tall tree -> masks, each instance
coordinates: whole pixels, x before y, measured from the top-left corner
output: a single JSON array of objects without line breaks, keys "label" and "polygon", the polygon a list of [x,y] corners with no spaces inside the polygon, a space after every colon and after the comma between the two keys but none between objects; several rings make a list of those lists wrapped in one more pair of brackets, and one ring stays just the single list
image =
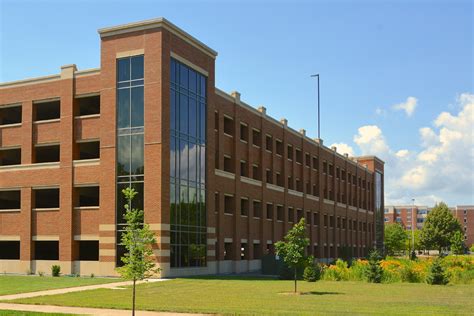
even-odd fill
[{"label": "tall tree", "polygon": [[294,270],[294,292],[297,293],[297,269],[302,266],[307,262],[307,258],[305,255],[305,248],[309,245],[310,241],[306,236],[306,226],[305,219],[301,217],[301,220],[290,229],[284,238],[284,241],[280,241],[275,244],[276,251],[277,255],[281,256],[287,265]]},{"label": "tall tree", "polygon": [[157,273],[161,270],[155,267],[155,261],[153,257],[152,245],[156,243],[156,239],[153,232],[149,230],[149,225],[144,223],[144,214],[143,210],[132,208],[132,201],[138,192],[131,187],[122,190],[128,204],[124,205],[125,211],[124,218],[126,222],[125,230],[122,235],[121,241],[126,249],[126,253],[121,259],[124,265],[116,269],[122,277],[126,279],[133,280],[132,301],[132,315],[135,315],[136,289],[136,281],[151,277],[153,274]]},{"label": "tall tree", "polygon": [[406,245],[407,235],[403,227],[397,223],[389,224],[385,225],[384,232],[384,242],[386,251],[388,255],[394,255],[404,250]]},{"label": "tall tree", "polygon": [[441,253],[442,249],[446,249],[451,245],[451,240],[456,232],[458,231],[462,232],[461,226],[458,220],[453,215],[445,203],[441,202],[434,207],[429,213],[423,226],[421,234],[421,243],[428,249],[437,249]]},{"label": "tall tree", "polygon": [[461,231],[456,231],[451,238],[450,243],[451,241],[450,248],[451,252],[456,255],[460,255],[464,254],[465,248],[464,241],[464,237]]}]

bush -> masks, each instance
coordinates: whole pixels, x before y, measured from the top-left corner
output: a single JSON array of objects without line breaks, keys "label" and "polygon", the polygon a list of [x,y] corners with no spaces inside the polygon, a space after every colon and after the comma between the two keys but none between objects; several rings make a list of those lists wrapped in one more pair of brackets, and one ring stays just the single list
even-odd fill
[{"label": "bush", "polygon": [[59,265],[53,265],[51,268],[53,278],[54,277],[58,277],[60,276],[60,272],[61,268]]},{"label": "bush", "polygon": [[369,257],[369,263],[366,272],[365,271],[366,277],[368,282],[375,283],[381,283],[383,275],[383,270],[380,264],[380,255],[378,251],[374,250],[370,252]]},{"label": "bush", "polygon": [[44,272],[40,271],[38,271],[38,275],[41,277],[45,276],[44,275]]},{"label": "bush", "polygon": [[474,244],[472,244],[470,248],[470,252],[474,253]]},{"label": "bush", "polygon": [[445,271],[441,264],[440,259],[436,259],[433,263],[430,268],[429,273],[426,279],[426,283],[433,285],[444,285],[448,283],[449,281],[445,273]]},{"label": "bush", "polygon": [[419,273],[415,270],[413,266],[409,265],[404,265],[401,270],[400,273],[400,277],[402,282],[417,283],[419,283],[421,281],[421,277]]},{"label": "bush", "polygon": [[314,282],[320,279],[321,277],[321,271],[319,265],[316,265],[313,264],[309,265],[304,269],[303,278],[305,281],[310,282]]}]

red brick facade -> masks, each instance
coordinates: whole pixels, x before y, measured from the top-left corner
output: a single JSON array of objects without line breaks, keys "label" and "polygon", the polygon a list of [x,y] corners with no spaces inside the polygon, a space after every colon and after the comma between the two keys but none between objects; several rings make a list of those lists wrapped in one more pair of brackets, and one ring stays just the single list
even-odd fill
[{"label": "red brick facade", "polygon": [[[75,65],[63,66],[59,75],[0,84],[0,108],[21,104],[21,123],[0,125],[0,149],[21,148],[21,165],[0,166],[0,190],[21,190],[21,209],[0,211],[0,241],[20,240],[20,260],[0,260],[0,270],[9,272],[48,271],[50,263],[34,258],[34,241],[59,241],[59,261],[64,273],[112,275],[115,267],[116,153],[116,58],[144,54],[145,84],[145,220],[156,233],[158,242],[154,247],[157,261],[166,276],[200,273],[239,272],[258,269],[261,255],[272,251],[272,247],[300,217],[306,217],[311,245],[308,251],[319,258],[335,258],[340,256],[342,247],[349,247],[355,256],[364,256],[375,243],[375,170],[383,174],[383,162],[376,157],[350,158],[324,146],[321,141],[308,138],[302,129],[299,133],[287,126],[286,120],[277,121],[267,115],[264,107],[257,110],[242,102],[238,93],[227,94],[215,88],[214,67],[217,53],[165,20],[160,19],[101,30],[101,69],[77,71]],[[208,232],[207,267],[176,270],[169,267],[170,244],[169,173],[170,127],[169,122],[170,60],[174,57],[207,76],[207,222]],[[59,208],[34,210],[34,189],[45,188],[60,188]],[[34,103],[49,100],[60,100],[60,117],[52,120],[35,122]],[[100,202],[98,207],[77,207],[78,188],[91,185],[100,187]],[[60,144],[59,162],[35,163],[35,147],[43,144]],[[78,116],[78,98],[92,95],[100,95],[100,114]],[[79,245],[80,241],[99,241],[99,260],[86,262],[79,261]],[[100,159],[79,160],[79,144],[86,140],[100,141]],[[247,200],[246,216],[241,213],[241,199]],[[243,244],[247,245],[245,258],[241,257]],[[381,206],[383,210],[383,176]]]}]

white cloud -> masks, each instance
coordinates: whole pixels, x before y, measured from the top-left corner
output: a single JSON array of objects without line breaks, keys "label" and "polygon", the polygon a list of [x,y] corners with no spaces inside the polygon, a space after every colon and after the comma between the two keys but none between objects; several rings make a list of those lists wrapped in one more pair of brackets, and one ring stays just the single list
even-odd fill
[{"label": "white cloud", "polygon": [[387,113],[386,110],[380,107],[377,107],[375,111],[375,114],[381,116],[386,116]]},{"label": "white cloud", "polygon": [[352,157],[354,156],[354,152],[353,148],[349,145],[344,143],[334,143],[329,147],[336,147],[336,151],[341,154],[347,154]]},{"label": "white cloud", "polygon": [[406,115],[410,118],[413,114],[417,105],[418,100],[414,97],[409,96],[405,102],[394,105],[391,107],[395,110],[401,110],[405,111]]},{"label": "white cloud", "polygon": [[434,120],[432,127],[423,127],[419,129],[420,150],[392,149],[386,141],[382,131],[378,126],[372,125],[360,127],[353,140],[357,146],[356,151],[364,155],[369,154],[376,155],[385,161],[385,192],[386,204],[409,204],[412,198],[416,198],[416,203],[430,205],[443,200],[453,205],[474,203],[474,94],[465,93],[456,98],[458,113],[441,112]]}]

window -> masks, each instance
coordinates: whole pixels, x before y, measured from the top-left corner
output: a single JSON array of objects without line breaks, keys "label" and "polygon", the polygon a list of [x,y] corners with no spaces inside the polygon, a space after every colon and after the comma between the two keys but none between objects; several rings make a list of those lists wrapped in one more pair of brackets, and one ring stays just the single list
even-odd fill
[{"label": "window", "polygon": [[232,173],[234,172],[233,170],[233,166],[231,157],[227,155],[224,155],[224,171]]},{"label": "window", "polygon": [[224,115],[224,134],[228,135],[229,136],[233,136],[234,132],[234,123],[233,119],[229,117]]},{"label": "window", "polygon": [[327,214],[324,214],[323,221],[324,219],[324,226],[327,227],[328,225],[328,218]]},{"label": "window", "polygon": [[315,196],[319,196],[319,192],[318,188],[316,184],[313,184],[312,187],[312,195]]},{"label": "window", "polygon": [[306,194],[311,194],[311,185],[309,181],[307,181],[306,184]]},{"label": "window", "polygon": [[21,164],[21,148],[0,148],[0,166],[17,165]]},{"label": "window", "polygon": [[22,106],[20,105],[10,105],[8,106],[1,106],[0,109],[0,125],[2,125],[17,124],[22,123]]},{"label": "window", "polygon": [[292,145],[288,145],[287,148],[287,156],[288,160],[293,160],[293,149]]},{"label": "window", "polygon": [[257,180],[261,180],[261,176],[260,169],[259,165],[255,164],[253,164],[252,169],[252,175],[253,179]]},{"label": "window", "polygon": [[326,174],[328,173],[328,165],[326,161],[323,161],[323,173]]},{"label": "window", "polygon": [[294,220],[294,209],[292,207],[288,207],[288,222],[293,222]]},{"label": "window", "polygon": [[79,158],[80,160],[85,159],[96,159],[100,158],[100,141],[86,141],[84,142],[79,142],[78,145]]},{"label": "window", "polygon": [[280,156],[283,156],[283,145],[282,141],[277,139],[275,143],[276,147],[276,154]]},{"label": "window", "polygon": [[34,241],[34,260],[59,260],[59,241]]},{"label": "window", "polygon": [[248,165],[246,161],[242,160],[241,160],[240,164],[240,168],[241,176],[248,177]]},{"label": "window", "polygon": [[272,172],[270,169],[266,169],[266,182],[271,184],[273,183],[273,179]]},{"label": "window", "polygon": [[313,213],[313,223],[315,226],[319,226],[320,223],[319,218],[319,213]]},{"label": "window", "polygon": [[293,190],[293,180],[292,176],[288,176],[288,189]]},{"label": "window", "polygon": [[283,221],[284,219],[284,209],[282,205],[277,205],[277,220],[279,221]]},{"label": "window", "polygon": [[269,203],[267,203],[266,212],[266,217],[267,219],[272,220],[273,218],[273,204]]},{"label": "window", "polygon": [[19,260],[20,258],[20,241],[0,241],[0,260]]},{"label": "window", "polygon": [[60,207],[60,188],[36,188],[33,190],[34,194],[34,198],[33,209],[56,209]]},{"label": "window", "polygon": [[340,171],[339,167],[336,167],[336,178],[339,179],[340,179]]},{"label": "window", "polygon": [[230,242],[225,242],[224,245],[224,260],[232,260],[232,243]]},{"label": "window", "polygon": [[273,143],[272,136],[268,135],[266,135],[266,150],[272,152],[273,150]]},{"label": "window", "polygon": [[303,217],[303,210],[301,209],[297,209],[297,222],[299,222]]},{"label": "window", "polygon": [[40,102],[34,102],[33,105],[33,117],[34,121],[42,121],[46,120],[59,119],[60,117],[60,103],[59,99],[54,101]]},{"label": "window", "polygon": [[300,149],[296,149],[295,151],[296,157],[296,163],[302,164],[303,163],[302,158],[303,160],[302,155],[302,151]]},{"label": "window", "polygon": [[344,181],[346,180],[346,172],[347,171],[343,170],[341,172],[341,180]]},{"label": "window", "polygon": [[334,176],[334,166],[331,164],[329,164],[329,174],[330,176]]},{"label": "window", "polygon": [[282,173],[276,172],[276,184],[281,187],[285,186],[284,185],[283,180],[283,178],[281,174]]},{"label": "window", "polygon": [[34,151],[35,149],[34,156],[34,163],[58,162],[60,161],[60,147],[59,143],[54,145],[36,145]]},{"label": "window", "polygon": [[337,217],[336,224],[338,229],[342,228],[341,227],[341,218],[339,217]]},{"label": "window", "polygon": [[20,210],[21,208],[21,191],[20,189],[17,189],[13,190],[4,190],[0,191],[0,210]]},{"label": "window", "polygon": [[252,131],[252,141],[254,146],[261,147],[261,135],[260,130],[254,129]]},{"label": "window", "polygon": [[301,180],[297,178],[295,182],[296,186],[296,190],[299,192],[303,192],[303,185]]},{"label": "window", "polygon": [[214,202],[215,212],[218,213],[220,209],[220,199],[219,192],[215,192],[214,197]]},{"label": "window", "polygon": [[254,241],[253,246],[253,259],[261,259],[261,255],[262,253],[260,245],[260,243],[255,243]]},{"label": "window", "polygon": [[249,203],[248,198],[241,198],[241,215],[244,216],[248,216],[249,208]]},{"label": "window", "polygon": [[308,211],[306,213],[306,223],[307,225],[311,225],[311,213],[312,212]]},{"label": "window", "polygon": [[311,168],[311,160],[310,155],[309,153],[305,153],[305,166],[309,168],[310,166]]},{"label": "window", "polygon": [[100,114],[100,95],[94,95],[96,96],[80,97],[79,97],[75,99],[76,105],[76,115],[81,116],[91,115],[95,115]]},{"label": "window", "polygon": [[245,141],[243,142],[248,142],[248,136],[249,138],[248,132],[248,128],[247,124],[241,122],[240,125],[240,140]]},{"label": "window", "polygon": [[312,168],[316,170],[318,170],[319,160],[317,157],[313,156],[312,159]]},{"label": "window", "polygon": [[219,115],[217,111],[215,111],[214,116],[214,128],[216,131],[219,130]]},{"label": "window", "polygon": [[99,241],[79,241],[79,260],[82,261],[98,261],[99,259]]},{"label": "window", "polygon": [[225,195],[224,198],[224,213],[229,214],[234,214],[234,197],[231,195]]},{"label": "window", "polygon": [[99,186],[91,186],[87,187],[77,187],[76,190],[76,194],[78,195],[77,202],[76,202],[78,207],[98,207],[99,205],[100,197],[99,199],[100,193]]},{"label": "window", "polygon": [[262,213],[261,206],[261,202],[259,201],[254,200],[253,203],[253,217],[258,218],[262,217],[261,216],[261,211]]}]

